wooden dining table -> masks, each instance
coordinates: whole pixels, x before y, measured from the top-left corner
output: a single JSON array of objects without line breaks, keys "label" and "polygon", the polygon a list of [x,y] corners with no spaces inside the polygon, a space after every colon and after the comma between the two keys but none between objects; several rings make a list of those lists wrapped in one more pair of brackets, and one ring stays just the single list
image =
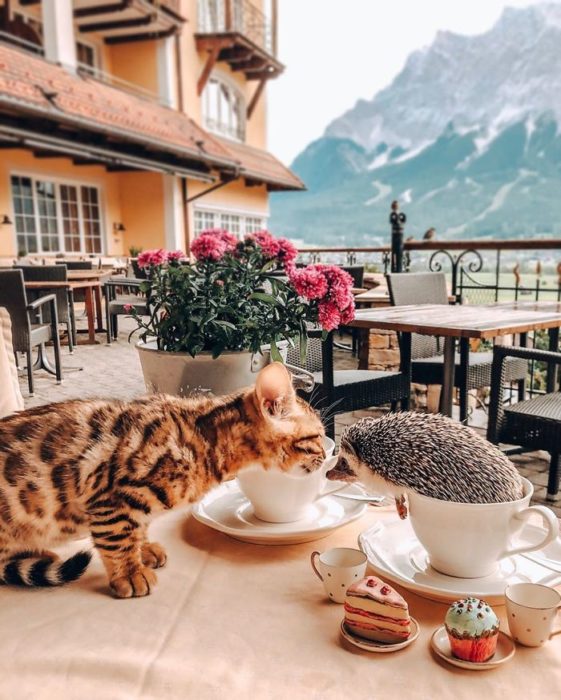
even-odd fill
[{"label": "wooden dining table", "polygon": [[[411,333],[444,337],[444,353],[441,410],[445,415],[452,416],[456,344],[459,340],[460,363],[466,370],[469,362],[469,339],[490,339],[507,335],[520,334],[520,345],[526,345],[527,333],[538,330],[549,330],[549,350],[557,350],[561,323],[561,303],[554,301],[514,301],[483,305],[412,305],[373,309],[357,309],[355,319],[348,325],[362,329],[388,329],[400,333],[401,365],[403,372],[411,365]],[[552,365],[548,372],[547,387],[550,392],[555,384],[555,370]]]}]

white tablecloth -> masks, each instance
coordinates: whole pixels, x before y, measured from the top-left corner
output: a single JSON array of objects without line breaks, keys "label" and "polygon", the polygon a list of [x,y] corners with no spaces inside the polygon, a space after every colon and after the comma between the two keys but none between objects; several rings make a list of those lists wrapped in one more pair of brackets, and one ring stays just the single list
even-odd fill
[{"label": "white tablecloth", "polygon": [[[343,608],[327,600],[309,565],[310,552],[336,546],[356,546],[357,534],[379,518],[387,518],[394,510],[370,509],[362,519],[315,543],[286,546],[259,546],[237,542],[196,522],[183,511],[169,513],[152,524],[153,537],[168,549],[169,563],[159,574],[159,583],[154,593],[145,599],[115,600],[107,595],[107,584],[99,559],[95,559],[83,579],[63,589],[35,590],[0,589],[0,699],[59,700],[201,699],[354,699],[399,700],[455,698],[518,698],[546,700],[561,697],[561,635],[539,650],[518,647],[514,660],[495,670],[478,673],[452,668],[434,657],[429,648],[430,635],[443,621],[447,606],[426,600],[404,591],[412,613],[422,625],[419,639],[407,649],[391,654],[373,654],[345,646],[338,635]],[[496,609],[506,630],[503,606]]]}]

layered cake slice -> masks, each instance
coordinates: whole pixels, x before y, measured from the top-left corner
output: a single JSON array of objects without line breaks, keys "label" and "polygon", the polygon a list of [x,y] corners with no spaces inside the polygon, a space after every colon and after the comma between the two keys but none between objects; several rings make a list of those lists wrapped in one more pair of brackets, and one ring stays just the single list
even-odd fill
[{"label": "layered cake slice", "polygon": [[349,587],[346,594],[345,605],[345,624],[350,632],[367,639],[387,643],[395,643],[406,641],[411,633],[411,622],[407,604],[403,597],[387,584],[375,576],[368,576]]}]

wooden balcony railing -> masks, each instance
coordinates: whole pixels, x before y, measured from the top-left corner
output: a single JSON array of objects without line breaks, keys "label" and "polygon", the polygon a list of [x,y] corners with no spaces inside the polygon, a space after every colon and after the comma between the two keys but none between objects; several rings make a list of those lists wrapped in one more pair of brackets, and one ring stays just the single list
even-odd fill
[{"label": "wooden balcony railing", "polygon": [[213,35],[220,34],[237,33],[242,35],[254,44],[272,56],[276,56],[275,23],[268,21],[264,13],[249,0],[199,0],[198,7],[198,31],[200,35],[209,34]]}]

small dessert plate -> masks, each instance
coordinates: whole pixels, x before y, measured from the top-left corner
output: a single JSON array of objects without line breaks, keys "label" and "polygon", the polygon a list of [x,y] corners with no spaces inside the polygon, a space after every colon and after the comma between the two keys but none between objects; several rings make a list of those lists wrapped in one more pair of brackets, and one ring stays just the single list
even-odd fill
[{"label": "small dessert plate", "polygon": [[431,646],[435,653],[449,664],[462,668],[476,671],[487,670],[495,668],[508,661],[515,655],[515,645],[511,638],[501,631],[499,631],[496,651],[492,658],[484,662],[472,662],[460,659],[452,655],[451,648],[446,629],[444,625],[436,629],[431,638]]},{"label": "small dessert plate", "polygon": [[418,623],[415,618],[411,617],[411,634],[409,638],[403,642],[393,643],[384,643],[366,639],[352,633],[347,627],[344,620],[341,622],[341,634],[343,638],[351,644],[365,651],[380,653],[387,653],[397,651],[406,647],[413,643],[419,637],[420,628]]}]

